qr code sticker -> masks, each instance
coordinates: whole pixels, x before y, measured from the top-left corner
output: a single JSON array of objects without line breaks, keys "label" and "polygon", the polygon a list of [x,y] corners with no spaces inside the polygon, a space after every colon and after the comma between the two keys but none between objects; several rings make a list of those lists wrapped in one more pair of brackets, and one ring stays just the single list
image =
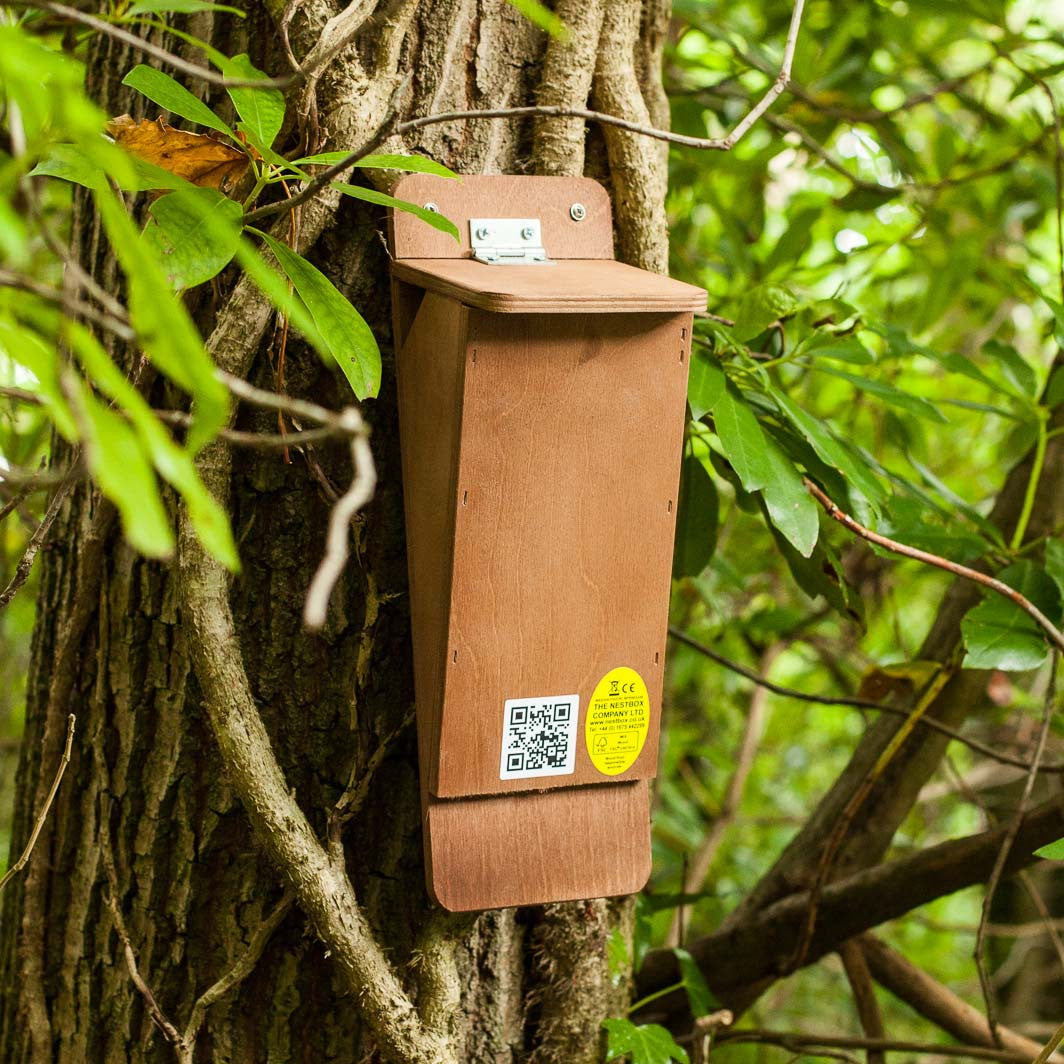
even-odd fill
[{"label": "qr code sticker", "polygon": [[573,774],[574,770],[579,704],[578,694],[545,698],[507,700],[504,705],[503,737],[499,779],[524,779]]}]

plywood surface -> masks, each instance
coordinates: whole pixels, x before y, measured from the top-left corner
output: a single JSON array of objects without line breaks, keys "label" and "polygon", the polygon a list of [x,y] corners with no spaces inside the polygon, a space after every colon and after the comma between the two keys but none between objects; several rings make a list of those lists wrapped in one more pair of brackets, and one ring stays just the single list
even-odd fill
[{"label": "plywood surface", "polygon": [[692,312],[706,310],[706,292],[694,286],[607,259],[560,260],[551,265],[522,266],[485,264],[470,258],[396,260],[393,264],[393,276],[450,297],[468,306],[498,313],[544,313]]},{"label": "plywood surface", "polygon": [[[441,213],[457,225],[461,239],[458,243],[449,235],[436,230],[412,214],[392,211],[390,222],[391,249],[395,259],[424,258],[469,258],[469,218],[537,218],[541,221],[544,245],[553,259],[613,259],[613,231],[609,196],[598,182],[585,178],[496,175],[465,176],[456,180],[421,174],[404,176],[393,192],[398,198],[419,204],[436,203]],[[569,214],[573,203],[582,203],[587,217],[577,222]]]},{"label": "plywood surface", "polygon": [[[462,796],[607,781],[590,760],[584,739],[584,713],[596,684],[613,668],[632,667],[647,685],[651,707],[650,733],[636,762],[616,779],[649,777],[655,774],[673,543],[685,406],[691,317],[683,314],[507,315],[471,311],[463,380],[462,431],[455,487],[454,543],[438,762],[427,763],[430,792],[439,796]],[[575,767],[571,775],[515,780],[499,778],[505,700],[572,695],[581,696]]]},{"label": "plywood surface", "polygon": [[444,681],[450,589],[462,380],[466,353],[467,309],[438,295],[426,294],[411,321],[399,320],[414,311],[408,295],[395,290],[396,334],[407,336],[398,360],[398,392],[401,424],[404,501],[407,532],[411,622],[414,647],[415,694],[417,705],[419,758],[423,775],[437,758],[440,711]]},{"label": "plywood surface", "polygon": [[426,837],[430,840],[425,872],[430,891],[442,906],[456,912],[634,893],[643,887],[650,872],[649,797],[645,781],[513,795],[451,800],[429,799],[425,812]]}]

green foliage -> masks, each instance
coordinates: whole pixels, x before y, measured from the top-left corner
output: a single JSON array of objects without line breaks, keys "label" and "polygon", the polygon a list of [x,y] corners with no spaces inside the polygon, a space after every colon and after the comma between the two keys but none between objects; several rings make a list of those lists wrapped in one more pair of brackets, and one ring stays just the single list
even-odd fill
[{"label": "green foliage", "polygon": [[689,1058],[685,1050],[677,1045],[669,1031],[657,1024],[637,1025],[626,1019],[607,1019],[603,1025],[606,1029],[608,1038],[606,1060],[611,1061],[627,1055],[632,1064],[669,1064],[673,1061],[689,1064]]},{"label": "green foliage", "polygon": [[563,21],[552,11],[537,0],[507,0],[511,5],[526,18],[555,37],[564,40],[568,39],[569,32]]},{"label": "green foliage", "polygon": [[1047,860],[1060,861],[1064,860],[1064,838],[1055,841],[1034,851],[1035,854]]}]

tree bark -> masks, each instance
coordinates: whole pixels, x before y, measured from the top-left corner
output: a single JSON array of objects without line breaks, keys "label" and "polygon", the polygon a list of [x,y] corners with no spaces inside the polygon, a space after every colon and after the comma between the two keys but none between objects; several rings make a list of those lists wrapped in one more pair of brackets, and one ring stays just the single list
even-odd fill
[{"label": "tree bark", "polygon": [[[13,851],[20,851],[58,762],[68,712],[79,719],[74,757],[29,865],[0,898],[0,1060],[13,1063],[102,1064],[183,1059],[155,1024],[146,998],[134,985],[109,899],[118,907],[140,975],[176,1031],[204,1017],[188,1060],[220,1062],[417,1060],[415,1053],[382,1052],[363,998],[327,954],[302,908],[285,900],[285,880],[257,841],[215,738],[207,691],[196,671],[205,628],[191,625],[178,564],[148,563],[122,541],[110,506],[81,486],[64,508],[42,563],[25,732],[18,775]],[[350,480],[347,448],[323,446],[307,457],[245,450],[233,454],[225,483],[244,570],[229,586],[234,642],[286,784],[316,837],[324,841],[328,811],[410,712],[413,699],[395,388],[382,212],[346,200],[309,205],[300,218],[299,246],[361,310],[380,339],[385,362],[380,399],[364,404],[379,475],[378,494],[352,530],[352,555],[322,634],[301,628],[303,597],[322,548],[330,502],[325,484]],[[601,1019],[621,1012],[628,987],[609,974],[605,948],[612,929],[630,922],[625,904],[596,902],[450,919],[432,909],[424,893],[415,741],[412,726],[397,735],[370,781],[367,802],[345,832],[346,872],[367,928],[424,1023],[445,1033],[454,1059],[477,1064],[530,1059],[580,1064],[601,1059]],[[319,82],[317,117],[322,151],[357,146],[385,119],[397,86],[412,78],[410,114],[536,101],[615,103],[601,82],[603,70],[620,70],[624,114],[659,112],[660,2],[605,4],[626,27],[623,55],[602,56],[597,17],[586,19],[589,41],[563,46],[548,40],[502,0],[386,1]],[[427,153],[462,173],[582,172],[583,133],[533,151],[534,125],[495,121],[426,127],[416,141],[387,148]],[[634,152],[630,134],[612,134],[608,159],[601,139],[591,138],[586,168],[627,193],[619,212],[619,244],[641,266],[665,263],[664,167],[661,150]],[[218,289],[188,296],[203,331],[234,358],[246,351],[250,379],[274,387],[272,315],[227,275]],[[249,7],[246,21],[197,13],[183,27],[230,55],[246,49],[264,70],[286,72],[276,26],[285,6],[268,1]],[[90,92],[109,114],[143,113],[120,79],[140,58],[105,37],[95,39],[87,62]],[[288,339],[286,390],[336,408],[346,403],[345,385],[301,343]],[[121,292],[116,266],[85,203],[78,201],[72,242],[82,260],[113,292]],[[338,6],[313,0],[296,10],[290,32],[296,56],[306,55]],[[219,979],[248,973],[207,1007],[196,1010],[197,999]],[[174,407],[181,399],[144,375],[154,405]],[[241,412],[240,427],[276,432],[271,415]]]}]

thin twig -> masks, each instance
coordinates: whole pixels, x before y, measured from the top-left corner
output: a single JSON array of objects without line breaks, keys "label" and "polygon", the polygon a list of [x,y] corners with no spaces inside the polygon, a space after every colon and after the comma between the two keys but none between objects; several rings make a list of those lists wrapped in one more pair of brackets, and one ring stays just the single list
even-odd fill
[{"label": "thin twig", "polygon": [[983,958],[987,924],[989,920],[994,896],[1015,839],[1019,831],[1037,776],[1037,767],[1043,754],[1051,723],[1056,700],[1056,677],[1058,654],[1054,651],[1051,655],[1049,681],[1044,702],[1043,718],[1037,741],[1031,768],[1027,776],[1017,809],[1003,838],[984,896],[979,925],[977,931],[973,954],[979,976],[990,1031],[995,1043],[1000,1044],[993,988]]},{"label": "thin twig", "polygon": [[134,330],[125,322],[113,314],[108,313],[61,290],[35,281],[28,277],[5,270],[0,270],[0,287],[12,288],[30,293],[62,307],[66,310],[111,332],[125,341],[132,341],[135,337]]},{"label": "thin twig", "polygon": [[1057,1029],[1032,1064],[1046,1064],[1050,1057],[1061,1044],[1064,1040],[1064,1022]]},{"label": "thin twig", "polygon": [[724,1031],[717,1036],[718,1045],[746,1042],[779,1045],[797,1052],[818,1047],[912,1053],[1008,1062],[1006,1064],[1030,1064],[1022,1054],[1006,1050],[967,1045],[953,1045],[891,1039],[879,1039],[757,1029]]},{"label": "thin twig", "polygon": [[556,105],[533,105],[486,109],[461,110],[425,115],[397,122],[396,98],[405,93],[405,83],[397,91],[389,108],[391,115],[369,141],[318,175],[293,197],[249,212],[244,218],[246,224],[292,209],[307,201],[355,166],[390,136],[402,137],[428,126],[457,121],[504,119],[523,117],[578,118],[618,128],[665,142],[702,150],[730,151],[789,85],[794,53],[805,0],[797,0],[794,6],[779,73],[763,97],[725,137],[705,138],[679,134],[591,109]]},{"label": "thin twig", "polygon": [[1064,650],[1064,635],[1040,609],[1018,591],[996,578],[945,558],[899,542],[868,529],[838,507],[820,487],[807,478],[803,478],[807,489],[821,505],[829,516],[860,537],[894,553],[946,571],[987,588],[1009,599],[1036,622],[1058,649]]},{"label": "thin twig", "polygon": [[[867,961],[858,940],[851,939],[840,946],[839,953],[853,995],[854,1003],[865,1037],[879,1041],[885,1037],[885,1030]],[[885,1055],[882,1049],[869,1047],[866,1054],[867,1064],[885,1064]]]},{"label": "thin twig", "polygon": [[343,426],[351,436],[350,441],[353,475],[349,488],[336,503],[331,513],[327,531],[325,553],[312,579],[305,601],[303,615],[304,624],[311,630],[320,630],[325,624],[330,596],[343,571],[349,552],[349,530],[352,519],[373,496],[377,479],[375,466],[361,414],[354,408],[347,408],[341,415]]},{"label": "thin twig", "polygon": [[75,714],[68,714],[67,729],[65,744],[55,776],[25,847],[17,860],[0,879],[0,891],[25,867],[41,832],[67,767],[71,759],[76,720]]},{"label": "thin twig", "polygon": [[83,11],[51,0],[11,0],[10,6],[43,10],[65,20],[78,23],[119,41],[175,69],[213,85],[228,88],[286,88],[303,80],[297,75],[280,78],[251,79],[225,76],[190,62],[130,32]]},{"label": "thin twig", "polygon": [[32,535],[26,548],[16,567],[15,573],[7,586],[0,594],[0,610],[4,609],[28,579],[35,558],[63,504],[74,485],[76,478],[68,474],[59,485],[40,523]]},{"label": "thin twig", "polygon": [[[750,681],[780,696],[814,704],[848,707],[892,714],[906,718],[909,714],[904,708],[857,697],[818,695],[787,687],[761,677],[756,671],[730,659],[695,639],[677,627],[670,626],[667,633],[674,639]],[[1000,751],[976,739],[967,736],[933,717],[922,717],[917,724],[922,727],[937,731],[995,761],[1028,771],[1031,765],[1029,761]],[[1040,765],[1040,773],[1064,774],[1064,762]]]},{"label": "thin twig", "polygon": [[107,896],[106,901],[114,920],[115,930],[122,944],[124,956],[131,980],[144,1000],[153,1021],[170,1044],[180,1051],[184,1048],[184,1040],[182,1036],[162,1011],[152,990],[140,973],[133,948],[128,934],[115,895],[113,883],[112,890]]},{"label": "thin twig", "polygon": [[195,1044],[209,1008],[247,978],[255,968],[276,929],[294,905],[295,894],[289,889],[256,929],[243,953],[239,956],[233,966],[205,991],[199,997],[194,1004],[182,1038],[185,1051],[185,1059],[191,1064],[194,1056]]}]

